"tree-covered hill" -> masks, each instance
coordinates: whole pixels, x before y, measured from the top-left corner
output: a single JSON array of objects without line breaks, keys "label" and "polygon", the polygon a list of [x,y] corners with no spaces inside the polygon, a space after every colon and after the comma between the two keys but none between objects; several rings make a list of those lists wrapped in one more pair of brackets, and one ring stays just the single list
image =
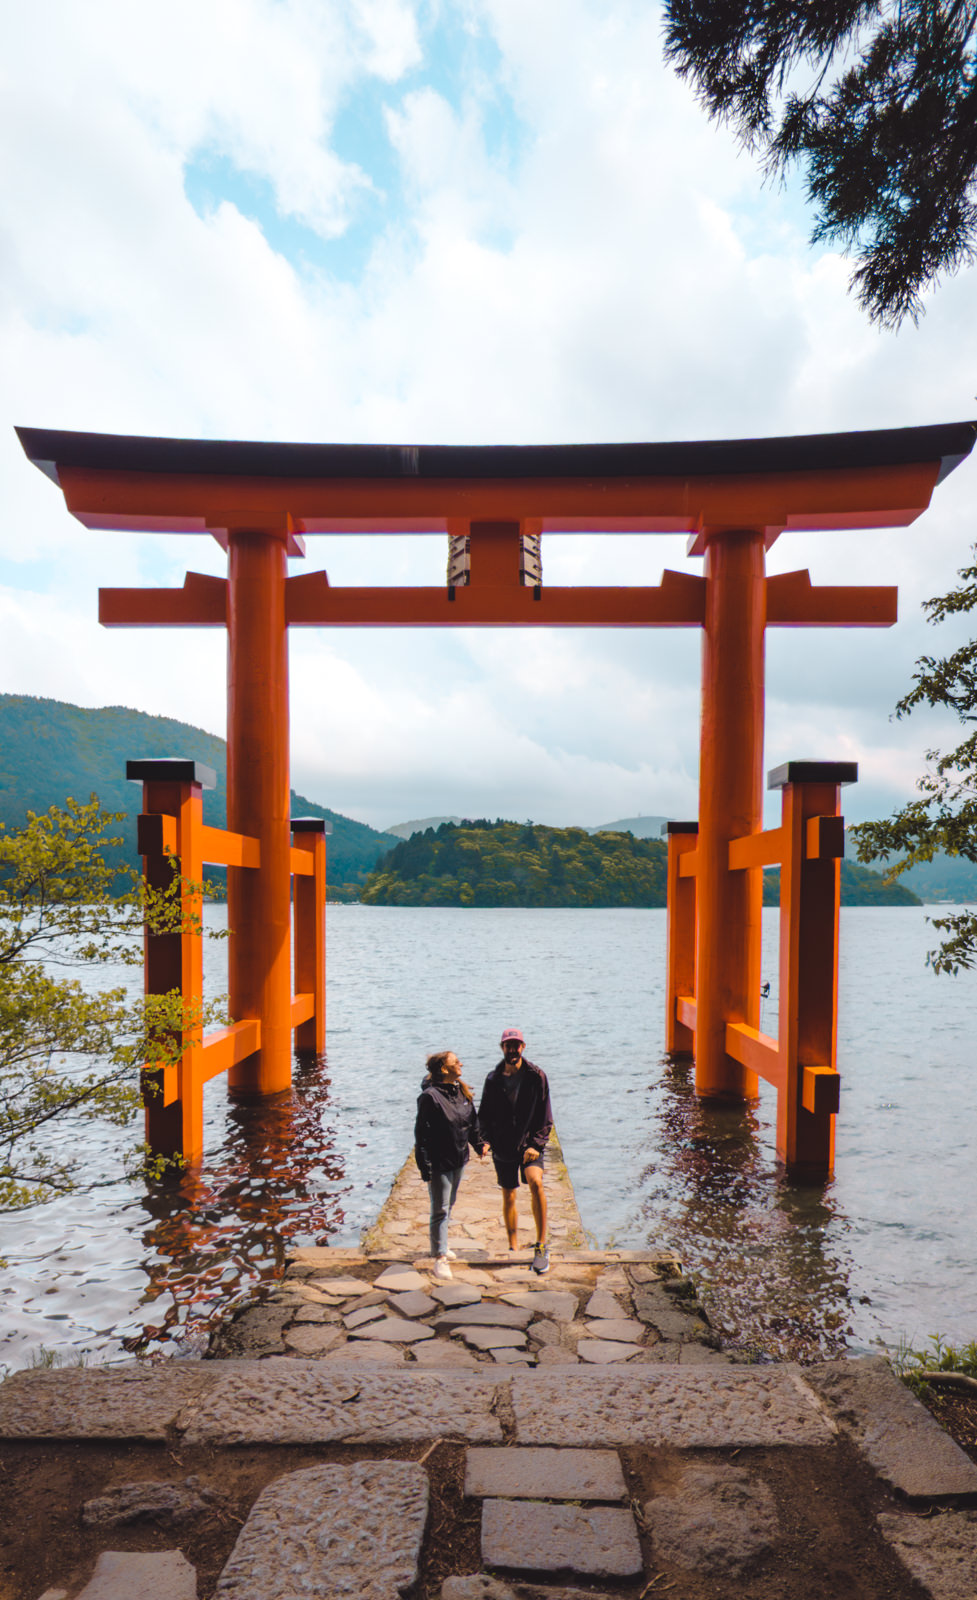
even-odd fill
[{"label": "tree-covered hill", "polygon": [[[883,876],[854,861],[842,858],[841,865],[840,901],[843,906],[887,905],[896,906],[921,905],[920,898],[901,882],[886,886]],[[779,867],[764,872],[764,889],[763,904],[768,905],[779,905]]]},{"label": "tree-covered hill", "polygon": [[[0,695],[0,820],[8,830],[22,826],[27,810],[42,812],[70,796],[85,803],[94,792],[105,810],[126,812],[129,818],[123,829],[128,847],[115,858],[128,865],[137,864],[134,821],[141,807],[141,786],[125,781],[126,760],[169,756],[202,761],[216,770],[217,787],[203,794],[204,822],[216,827],[226,826],[226,742],[191,725],[121,707],[87,709],[54,700],[25,696]],[[292,815],[321,816],[334,824],[328,845],[328,872],[331,886],[362,883],[379,856],[395,842],[391,837],[292,792]]]},{"label": "tree-covered hill", "polygon": [[634,839],[631,834],[589,834],[582,828],[557,829],[540,825],[481,821],[430,828],[399,843],[375,868],[361,896],[366,903],[382,905],[587,907],[635,906],[658,907],[665,905],[666,846],[660,841]]},{"label": "tree-covered hill", "polygon": [[[429,828],[400,842],[373,870],[361,895],[366,903],[380,905],[570,907],[663,907],[666,903],[666,844],[663,840],[635,838],[631,833],[590,833],[580,828],[555,829],[540,825],[480,820]],[[842,861],[841,904],[920,904],[917,898],[900,885],[886,887],[880,876],[852,862]],[[778,873],[764,874],[764,903],[777,904]]]}]

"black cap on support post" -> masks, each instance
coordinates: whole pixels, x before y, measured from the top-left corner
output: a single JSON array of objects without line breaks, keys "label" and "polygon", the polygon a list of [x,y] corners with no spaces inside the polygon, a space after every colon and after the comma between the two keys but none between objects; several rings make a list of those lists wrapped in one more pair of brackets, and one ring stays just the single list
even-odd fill
[{"label": "black cap on support post", "polygon": [[767,790],[781,789],[790,784],[807,783],[832,784],[842,786],[853,784],[858,781],[858,763],[849,761],[820,761],[794,760],[782,764],[769,772],[767,778]]},{"label": "black cap on support post", "polygon": [[182,758],[154,758],[126,761],[126,776],[128,781],[194,783],[205,789],[216,789],[217,777],[215,770],[204,763]]}]

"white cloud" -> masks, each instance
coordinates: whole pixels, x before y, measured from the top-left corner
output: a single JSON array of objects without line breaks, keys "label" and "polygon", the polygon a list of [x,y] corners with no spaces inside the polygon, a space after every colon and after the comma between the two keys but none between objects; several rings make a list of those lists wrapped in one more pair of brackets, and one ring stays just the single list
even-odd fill
[{"label": "white cloud", "polygon": [[[129,702],[223,729],[223,641],[214,635],[103,634],[95,622],[98,583],[179,583],[183,569],[222,570],[213,541],[88,535],[68,518],[53,487],[23,461],[11,424],[177,435],[471,442],[741,436],[946,420],[973,412],[977,275],[963,275],[939,292],[919,330],[878,334],[846,293],[850,264],[807,247],[803,213],[770,189],[661,62],[658,11],[636,0],[475,0],[452,11],[394,0],[177,0],[164,7],[57,1],[16,11],[0,71],[0,216],[0,474],[4,483],[2,688],[94,703]],[[596,822],[642,810],[694,813],[698,733],[696,637],[692,634],[303,634],[292,641],[295,785],[338,809],[382,823],[404,816],[470,811]],[[771,571],[810,565],[816,582],[899,582],[903,619],[892,633],[770,635],[767,765],[794,753],[855,751],[866,779],[847,807],[893,804],[917,771],[928,719],[887,720],[919,653],[936,645],[917,612],[922,596],[949,587],[974,535],[972,465],[938,489],[933,511],[913,529],[874,534],[785,535],[770,554]],[[546,542],[547,582],[657,582],[663,564],[697,570],[676,539],[574,537]],[[310,541],[310,564],[329,566],[334,581],[442,582],[443,547],[427,539]],[[187,195],[187,174],[210,163],[268,186],[268,214],[229,192],[199,215]],[[326,253],[303,261],[278,225],[284,217],[314,230]],[[356,236],[361,267],[337,277],[327,250]],[[366,133],[336,140],[337,121],[358,96]],[[450,42],[458,20],[467,28],[468,55]]]}]

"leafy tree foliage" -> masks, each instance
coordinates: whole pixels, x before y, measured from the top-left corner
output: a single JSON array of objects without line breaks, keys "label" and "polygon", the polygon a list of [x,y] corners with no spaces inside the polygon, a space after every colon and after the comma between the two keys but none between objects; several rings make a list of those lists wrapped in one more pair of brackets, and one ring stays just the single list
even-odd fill
[{"label": "leafy tree foliage", "polygon": [[65,807],[28,815],[25,826],[10,834],[0,823],[0,1209],[12,1209],[70,1190],[76,1185],[75,1164],[66,1131],[72,1119],[103,1117],[123,1126],[141,1111],[138,1069],[148,1060],[164,1062],[178,1056],[182,1030],[197,1020],[187,1015],[179,993],[133,999],[124,984],[99,991],[67,973],[96,964],[141,964],[144,922],[162,934],[188,926],[179,874],[163,893],[146,892],[133,872],[126,893],[119,897],[118,867],[104,858],[119,842],[110,832],[120,816],[101,811],[95,796],[86,806],[69,799]]},{"label": "leafy tree foliage", "polygon": [[[851,829],[860,861],[896,858],[888,868],[891,879],[920,862],[930,862],[939,851],[977,863],[977,731],[972,731],[956,748],[945,754],[937,750],[927,750],[928,769],[916,783],[920,797],[882,821],[861,824]],[[964,727],[977,721],[977,641],[971,640],[944,658],[926,655],[917,662],[913,689],[899,702],[895,712],[899,719],[921,705],[950,707]],[[977,965],[977,912],[964,911],[931,920],[945,936],[939,950],[930,952],[926,960],[939,972],[954,973]],[[970,612],[977,606],[977,565],[960,569],[961,585],[924,603],[929,622],[936,624],[953,615]]]},{"label": "leafy tree foliage", "polygon": [[[667,847],[663,841],[604,831],[592,835],[579,828],[560,829],[483,819],[421,831],[404,840],[378,864],[361,896],[365,903],[387,905],[565,907],[665,907],[666,901]],[[842,861],[842,904],[919,904],[916,896],[902,886],[887,886],[880,875]],[[764,874],[765,904],[779,903],[778,873]]]},{"label": "leafy tree foliage", "polygon": [[973,260],[977,207],[977,6],[960,0],[666,0],[666,55],[694,85],[709,114],[731,123],[748,148],[763,154],[769,172],[783,175],[794,162],[802,165],[816,220],[811,242],[834,241],[859,259],[852,283],[873,321],[896,327],[906,315],[917,321],[924,287]]},{"label": "leafy tree foliage", "polygon": [[447,824],[412,835],[384,857],[372,874],[361,898],[368,903],[392,905],[663,907],[666,900],[666,848],[662,841],[639,839],[629,834],[602,833],[591,835],[581,828],[560,829],[481,819],[458,826]]}]

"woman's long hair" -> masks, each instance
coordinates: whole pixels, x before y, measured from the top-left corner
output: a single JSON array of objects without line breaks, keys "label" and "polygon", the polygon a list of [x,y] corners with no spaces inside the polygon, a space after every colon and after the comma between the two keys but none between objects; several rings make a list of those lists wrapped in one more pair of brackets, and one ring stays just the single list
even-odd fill
[{"label": "woman's long hair", "polygon": [[[438,1084],[444,1082],[443,1075],[448,1056],[456,1053],[449,1050],[442,1050],[429,1055],[426,1061],[426,1065],[428,1076],[433,1083]],[[473,1103],[473,1090],[463,1081],[458,1079],[458,1086],[469,1102]]]}]

